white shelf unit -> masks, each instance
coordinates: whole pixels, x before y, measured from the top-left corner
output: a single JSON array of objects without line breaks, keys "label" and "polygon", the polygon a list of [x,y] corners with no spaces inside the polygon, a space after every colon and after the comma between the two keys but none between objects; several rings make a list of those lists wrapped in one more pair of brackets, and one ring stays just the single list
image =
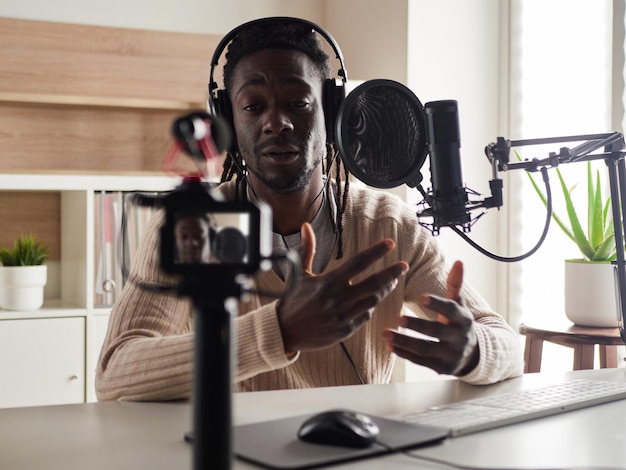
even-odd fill
[{"label": "white shelf unit", "polygon": [[44,405],[95,401],[94,381],[96,364],[107,325],[110,308],[94,307],[95,258],[94,239],[94,194],[100,191],[169,191],[179,183],[178,179],[162,176],[106,175],[0,174],[0,198],[5,191],[22,191],[26,192],[51,191],[60,193],[60,224],[61,254],[57,269],[49,269],[49,276],[60,276],[50,280],[59,284],[59,298],[46,298],[43,306],[40,310],[15,312],[0,309],[0,352],[6,360],[0,364],[0,373],[6,386],[0,387],[0,407]]},{"label": "white shelf unit", "polygon": [[170,145],[171,123],[181,114],[206,107],[207,81],[211,55],[221,40],[220,35],[155,31],[4,18],[0,18],[0,127],[2,134],[0,156],[0,244],[9,244],[23,230],[33,230],[51,245],[53,255],[48,261],[48,283],[43,307],[37,311],[19,312],[0,311],[0,352],[4,360],[0,362],[0,407],[95,401],[94,372],[111,308],[94,308],[95,253],[95,193],[102,191],[168,191],[180,181],[163,175],[160,167]]}]

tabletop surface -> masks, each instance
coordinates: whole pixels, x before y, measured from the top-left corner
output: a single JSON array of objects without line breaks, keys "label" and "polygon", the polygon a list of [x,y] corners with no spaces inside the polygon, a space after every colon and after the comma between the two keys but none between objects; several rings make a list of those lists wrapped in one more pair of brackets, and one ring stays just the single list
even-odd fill
[{"label": "tabletop surface", "polygon": [[[0,410],[0,468],[13,470],[62,469],[178,469],[193,468],[191,446],[184,442],[183,435],[191,429],[193,405],[188,402],[140,403],[131,402],[103,402],[86,404],[6,409]],[[446,468],[441,465],[416,458],[440,459],[450,463],[492,468],[618,468],[626,468],[626,399],[621,401],[455,438],[411,452],[412,456],[398,454],[368,459],[326,468],[374,469],[387,468]],[[564,372],[560,374],[528,374],[490,386],[472,386],[450,378],[408,383],[336,387],[317,389],[238,393],[233,395],[233,425],[267,421],[340,407],[346,407],[379,416],[391,416],[403,412],[418,411],[431,406],[481,396],[537,387],[570,378],[585,378],[626,381],[626,368]],[[256,469],[261,468],[234,458],[232,469]]]}]

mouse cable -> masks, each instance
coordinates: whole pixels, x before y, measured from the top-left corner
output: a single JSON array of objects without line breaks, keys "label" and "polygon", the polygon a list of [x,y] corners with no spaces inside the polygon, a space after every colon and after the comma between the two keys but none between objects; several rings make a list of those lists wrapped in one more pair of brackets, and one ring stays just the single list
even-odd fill
[{"label": "mouse cable", "polygon": [[624,470],[624,467],[609,466],[603,465],[585,465],[581,466],[547,467],[542,466],[538,467],[534,466],[508,466],[504,467],[500,466],[496,467],[475,465],[470,465],[460,464],[450,461],[433,457],[411,454],[411,449],[401,449],[395,448],[377,440],[375,442],[392,453],[399,453],[416,460],[420,460],[443,465],[461,470]]},{"label": "mouse cable", "polygon": [[343,341],[341,341],[340,344],[352,367],[359,380],[360,384],[363,385],[365,384],[364,380],[363,380],[353,359]]}]

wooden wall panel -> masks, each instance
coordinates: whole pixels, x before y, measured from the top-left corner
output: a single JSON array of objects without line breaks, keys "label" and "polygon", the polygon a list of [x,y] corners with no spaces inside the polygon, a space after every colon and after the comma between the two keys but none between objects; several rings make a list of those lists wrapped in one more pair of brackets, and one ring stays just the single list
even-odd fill
[{"label": "wooden wall panel", "polygon": [[0,236],[0,247],[12,248],[17,238],[22,234],[35,234],[39,240],[50,247],[50,259],[59,261],[60,257],[60,211],[61,203],[60,193],[44,191],[38,192],[1,191],[0,196],[0,219],[1,223]]},{"label": "wooden wall panel", "polygon": [[162,163],[171,142],[171,123],[181,113],[169,110],[142,110],[128,109],[124,110],[77,107],[39,107],[28,105],[6,105],[0,106],[0,172],[69,172],[80,171],[100,173],[137,172],[159,174],[162,170]]},{"label": "wooden wall panel", "polygon": [[211,57],[220,37],[209,35],[138,30],[0,18],[0,154],[0,172],[63,172],[84,171],[96,173],[162,173],[162,163],[171,142],[171,125],[175,118],[193,109],[205,110]]},{"label": "wooden wall panel", "polygon": [[0,91],[41,94],[180,100],[195,103],[203,103],[206,99],[211,56],[220,38],[214,35],[153,31],[0,18]]}]

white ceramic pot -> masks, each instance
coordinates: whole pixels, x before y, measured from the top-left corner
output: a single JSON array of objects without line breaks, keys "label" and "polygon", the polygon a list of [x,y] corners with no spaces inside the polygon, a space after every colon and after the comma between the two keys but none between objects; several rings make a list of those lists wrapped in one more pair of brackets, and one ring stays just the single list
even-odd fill
[{"label": "white ceramic pot", "polygon": [[44,290],[47,280],[47,265],[40,265],[38,266],[12,266],[10,267],[0,266],[0,308],[7,310],[35,310],[41,308],[44,300]]},{"label": "white ceramic pot", "polygon": [[616,291],[616,269],[611,263],[603,262],[592,262],[581,260],[565,260],[565,276],[564,280],[565,294],[565,309],[567,318],[574,323],[581,326],[598,327],[618,327],[618,313]]}]

